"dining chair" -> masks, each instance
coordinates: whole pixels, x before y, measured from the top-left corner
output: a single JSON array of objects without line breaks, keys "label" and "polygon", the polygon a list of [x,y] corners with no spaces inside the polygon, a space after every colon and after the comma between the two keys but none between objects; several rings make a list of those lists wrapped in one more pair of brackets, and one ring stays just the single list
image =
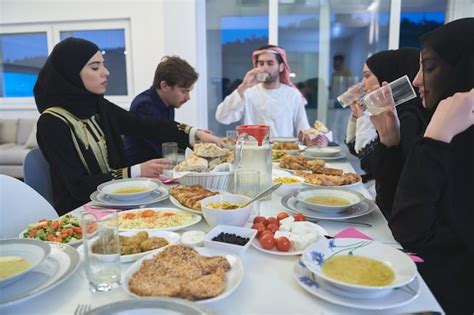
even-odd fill
[{"label": "dining chair", "polygon": [[39,148],[35,148],[28,153],[25,158],[23,166],[24,170],[24,182],[30,186],[46,199],[53,206],[53,196],[49,164]]},{"label": "dining chair", "polygon": [[0,239],[5,238],[17,238],[22,230],[27,228],[28,224],[37,222],[42,219],[53,219],[58,217],[57,213],[50,203],[46,200],[36,191],[28,185],[18,179],[6,175],[0,174]]}]

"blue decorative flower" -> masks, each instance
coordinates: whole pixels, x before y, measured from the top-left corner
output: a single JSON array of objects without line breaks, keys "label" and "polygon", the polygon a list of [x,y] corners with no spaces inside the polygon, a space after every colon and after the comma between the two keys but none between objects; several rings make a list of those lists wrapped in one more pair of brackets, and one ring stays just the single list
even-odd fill
[{"label": "blue decorative flower", "polygon": [[336,246],[335,244],[335,240],[333,239],[331,239],[328,244],[330,250],[333,251]]},{"label": "blue decorative flower", "polygon": [[303,276],[299,277],[299,279],[303,284],[308,286],[311,287],[319,288],[319,284],[313,279],[307,276]]},{"label": "blue decorative flower", "polygon": [[318,265],[322,265],[322,264],[324,261],[324,254],[319,252],[313,251],[311,251],[311,259],[317,263]]}]

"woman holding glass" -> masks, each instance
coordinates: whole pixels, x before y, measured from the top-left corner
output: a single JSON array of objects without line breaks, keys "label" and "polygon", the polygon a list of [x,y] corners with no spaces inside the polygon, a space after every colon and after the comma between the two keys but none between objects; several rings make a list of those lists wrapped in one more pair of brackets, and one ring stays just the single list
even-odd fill
[{"label": "woman holding glass", "polygon": [[[349,147],[355,151],[361,162],[361,168],[368,174],[375,179],[376,202],[384,215],[389,218],[398,181],[405,159],[418,136],[422,133],[425,123],[425,111],[422,106],[421,100],[418,96],[413,99],[397,106],[396,110],[401,126],[401,144],[395,148],[388,148],[380,143],[378,135],[369,118],[369,114],[365,110],[365,106],[360,102],[356,101],[351,104],[352,115],[348,123],[346,141]],[[412,48],[402,48],[397,50],[390,50],[377,53],[367,59],[363,69],[363,79],[361,83],[364,91],[367,92],[385,81],[391,82],[407,74],[409,79],[413,80],[419,68],[419,50]]]},{"label": "woman holding glass", "polygon": [[172,167],[171,161],[156,159],[132,166],[125,163],[122,135],[176,142],[182,148],[194,143],[196,139],[206,142],[221,143],[220,139],[204,131],[171,121],[165,121],[128,112],[104,98],[109,73],[104,64],[104,59],[97,45],[87,40],[76,38],[67,38],[56,45],[40,72],[34,88],[35,101],[41,115],[37,124],[37,138],[39,146],[50,165],[55,210],[61,215],[72,210],[89,201],[89,197],[99,184],[114,179],[133,177],[158,177],[164,169]]},{"label": "woman holding glass", "polygon": [[[474,204],[472,196],[474,189],[474,46],[474,17],[453,21],[421,37],[422,51],[420,57],[420,69],[413,83],[419,89],[423,104],[430,113],[430,120],[422,139],[417,141],[407,159],[400,177],[389,225],[395,238],[407,249],[418,253],[426,261],[418,265],[418,269],[437,299],[448,314],[472,314],[474,310],[474,227]],[[380,136],[380,142],[388,148],[400,145],[400,125],[393,106],[381,114],[370,117]],[[391,103],[391,96],[380,96],[380,103]]]}]

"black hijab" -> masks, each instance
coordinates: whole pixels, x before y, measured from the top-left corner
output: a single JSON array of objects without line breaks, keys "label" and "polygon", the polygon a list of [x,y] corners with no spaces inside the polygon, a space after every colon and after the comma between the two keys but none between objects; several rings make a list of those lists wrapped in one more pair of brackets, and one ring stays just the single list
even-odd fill
[{"label": "black hijab", "polygon": [[47,60],[40,72],[36,83],[34,89],[35,100],[40,113],[50,107],[57,106],[62,107],[81,119],[85,119],[90,118],[95,115],[105,135],[110,166],[115,169],[124,167],[124,152],[122,138],[115,135],[120,135],[120,128],[111,119],[108,113],[114,105],[102,96],[87,91],[80,77],[80,72],[93,55],[97,53],[99,49],[97,45],[89,41],[79,38],[69,37],[56,45]]},{"label": "black hijab", "polygon": [[474,18],[465,18],[450,22],[434,30],[423,35],[420,39],[421,44],[423,48],[428,47],[435,51],[439,57],[453,68],[453,73],[448,77],[443,78],[444,91],[440,94],[439,99],[428,100],[430,104],[434,104],[433,108],[433,112],[440,101],[458,92],[466,92],[474,87]]},{"label": "black hijab", "polygon": [[[378,52],[367,59],[366,63],[371,72],[376,76],[380,84],[385,81],[390,82],[395,80],[405,75],[407,75],[411,83],[413,81],[419,69],[419,50],[415,48],[401,48],[397,50],[390,50]],[[425,111],[422,105],[421,100],[417,94],[417,97],[396,107],[398,113],[405,110],[416,111],[419,117],[424,121],[426,118]]]},{"label": "black hijab", "polygon": [[91,42],[83,39],[70,37],[56,44],[40,72],[36,83],[34,87],[34,94],[37,107],[40,113],[50,107],[59,106],[67,110],[76,116],[82,119],[89,118],[96,114],[98,110],[97,107],[103,96],[94,94],[86,90],[79,74],[90,58],[99,51],[98,46]]}]

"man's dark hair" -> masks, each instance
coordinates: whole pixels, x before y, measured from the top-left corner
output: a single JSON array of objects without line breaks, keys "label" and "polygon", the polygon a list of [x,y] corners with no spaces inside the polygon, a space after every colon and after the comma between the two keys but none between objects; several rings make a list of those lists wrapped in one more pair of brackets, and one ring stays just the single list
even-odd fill
[{"label": "man's dark hair", "polygon": [[177,86],[187,88],[196,82],[198,78],[198,74],[193,67],[189,65],[189,63],[177,56],[164,56],[156,69],[153,84],[154,89],[160,89],[160,82],[164,81],[170,86]]},{"label": "man's dark hair", "polygon": [[[269,45],[265,45],[258,48],[257,50],[262,50],[275,48],[279,48],[278,46],[274,45],[273,45],[267,44]],[[280,54],[275,54],[275,56],[279,64],[282,64],[283,62],[283,60]],[[258,57],[257,55],[256,62],[258,62]]]},{"label": "man's dark hair", "polygon": [[344,61],[344,59],[345,59],[343,55],[337,54],[339,55],[335,55],[333,58],[333,60],[337,60]]}]

